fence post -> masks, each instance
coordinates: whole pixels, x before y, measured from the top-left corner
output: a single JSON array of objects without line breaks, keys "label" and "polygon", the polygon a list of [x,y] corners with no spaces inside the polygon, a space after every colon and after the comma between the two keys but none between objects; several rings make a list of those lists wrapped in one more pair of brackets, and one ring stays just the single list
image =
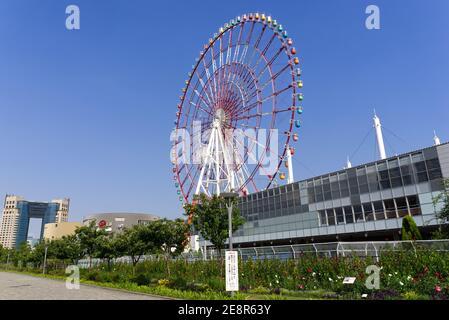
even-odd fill
[{"label": "fence post", "polygon": [[378,251],[377,248],[373,242],[370,243],[373,245],[375,251],[376,261],[376,262],[380,262],[379,261]]},{"label": "fence post", "polygon": [[417,257],[417,253],[416,248],[413,242],[414,241],[410,241],[413,248],[414,249],[415,257]]},{"label": "fence post", "polygon": [[293,259],[296,259],[295,251],[292,244],[291,246],[290,244],[291,250],[292,248]]}]

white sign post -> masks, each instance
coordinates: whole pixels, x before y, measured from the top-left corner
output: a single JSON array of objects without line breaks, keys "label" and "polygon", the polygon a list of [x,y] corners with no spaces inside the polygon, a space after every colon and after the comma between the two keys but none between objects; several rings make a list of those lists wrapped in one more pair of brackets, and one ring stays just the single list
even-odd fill
[{"label": "white sign post", "polygon": [[239,289],[238,268],[238,252],[236,251],[226,251],[225,256],[226,264],[225,262],[226,282],[226,291],[231,291],[231,292],[240,290]]}]

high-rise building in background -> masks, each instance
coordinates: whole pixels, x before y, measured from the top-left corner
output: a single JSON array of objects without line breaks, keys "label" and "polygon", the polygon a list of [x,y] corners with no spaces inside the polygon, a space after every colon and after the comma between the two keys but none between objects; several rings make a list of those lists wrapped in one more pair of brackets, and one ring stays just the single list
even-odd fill
[{"label": "high-rise building in background", "polygon": [[30,219],[35,218],[42,219],[41,227],[41,231],[39,239],[43,238],[44,227],[46,223],[65,222],[68,220],[68,216],[70,200],[68,198],[52,200],[51,202],[43,202],[27,201],[22,197],[14,195],[6,195],[0,228],[0,243],[3,247],[10,248],[17,248],[23,242],[27,242]]}]

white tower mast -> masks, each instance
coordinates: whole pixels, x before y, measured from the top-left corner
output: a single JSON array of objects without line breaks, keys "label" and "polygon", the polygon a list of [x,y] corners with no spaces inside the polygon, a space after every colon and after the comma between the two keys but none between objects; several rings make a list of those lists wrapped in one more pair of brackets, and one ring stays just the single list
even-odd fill
[{"label": "white tower mast", "polygon": [[386,159],[386,154],[384,142],[382,132],[381,124],[380,120],[377,116],[375,112],[374,114],[374,119],[373,117],[374,122],[374,126],[376,131],[376,136],[380,159]]},{"label": "white tower mast", "polygon": [[347,169],[352,168],[352,163],[350,162],[349,155],[347,158],[347,162],[346,167]]},{"label": "white tower mast", "polygon": [[294,181],[293,171],[292,156],[291,151],[289,146],[287,146],[287,156],[288,174],[288,184],[293,183]]},{"label": "white tower mast", "polygon": [[434,136],[433,141],[434,139],[434,145],[436,146],[441,144],[440,138],[437,136],[435,130],[434,131]]}]

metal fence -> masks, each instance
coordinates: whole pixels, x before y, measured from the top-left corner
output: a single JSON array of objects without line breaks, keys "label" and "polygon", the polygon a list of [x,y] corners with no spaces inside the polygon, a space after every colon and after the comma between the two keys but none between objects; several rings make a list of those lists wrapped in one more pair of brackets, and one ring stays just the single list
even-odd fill
[{"label": "metal fence", "polygon": [[[273,246],[242,248],[234,249],[239,252],[240,259],[244,261],[248,260],[275,259],[285,260],[292,259],[299,259],[306,255],[308,256],[313,255],[319,257],[348,257],[355,256],[364,258],[371,257],[378,261],[380,256],[385,252],[398,251],[411,251],[415,253],[425,250],[430,250],[444,252],[449,252],[449,240],[422,240],[420,241],[380,241],[358,242],[337,242],[306,244],[301,244],[277,246]],[[205,256],[202,251],[184,253],[175,259],[190,261],[217,259],[219,258],[218,250],[208,249]],[[131,263],[131,257],[122,257],[114,260],[115,263]],[[79,261],[79,267],[89,267],[89,261],[87,258]],[[157,259],[156,256],[147,255],[142,257],[141,261]],[[92,265],[94,266],[103,262],[99,259],[92,259]],[[224,250],[220,253],[224,257]]]},{"label": "metal fence", "polygon": [[[260,259],[298,259],[305,255],[314,255],[320,257],[352,256],[365,257],[372,257],[378,260],[382,253],[394,251],[400,251],[411,250],[416,253],[419,251],[427,250],[442,251],[449,252],[449,240],[422,240],[420,241],[380,241],[358,242],[334,242],[324,243],[302,244],[277,246],[242,248],[236,249],[239,253],[241,259],[246,260],[251,259],[255,260]],[[207,257],[213,259],[218,258],[218,252],[215,250],[207,250]]]}]

